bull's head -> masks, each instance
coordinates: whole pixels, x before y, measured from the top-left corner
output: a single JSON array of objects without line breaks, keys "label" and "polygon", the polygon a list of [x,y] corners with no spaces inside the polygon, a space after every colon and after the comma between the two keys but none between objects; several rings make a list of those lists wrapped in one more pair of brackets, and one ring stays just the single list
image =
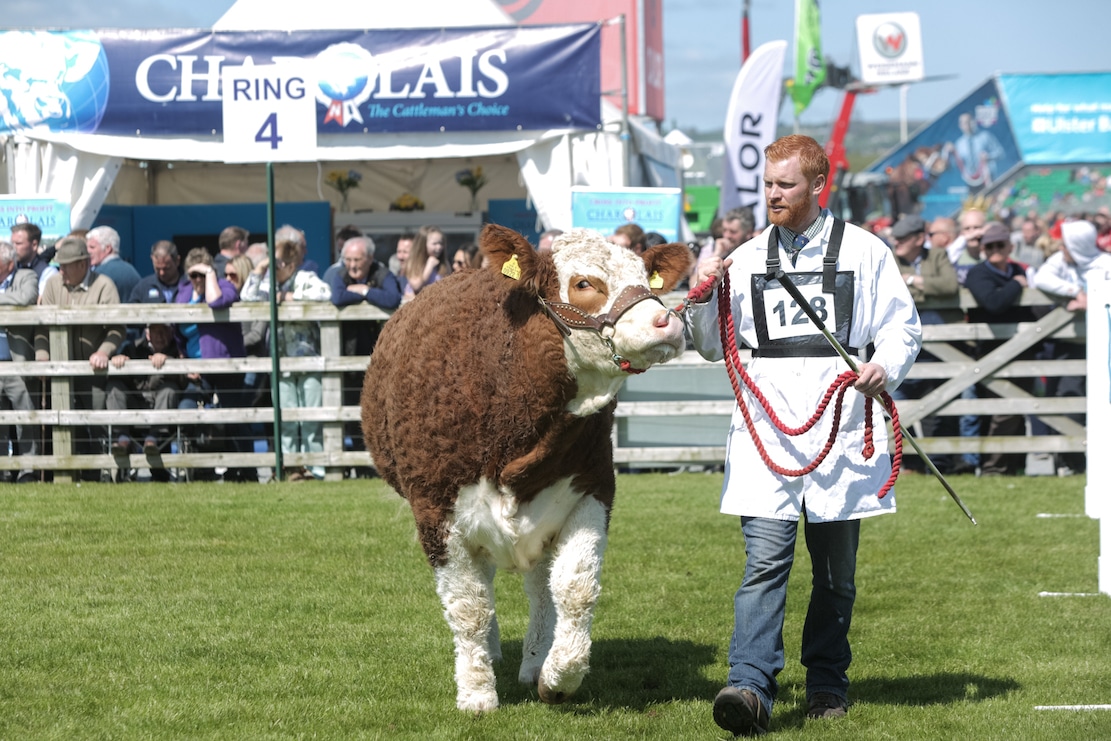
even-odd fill
[{"label": "bull's head", "polygon": [[579,228],[559,236],[553,244],[550,259],[537,254],[520,235],[501,227],[489,226],[483,232],[482,248],[490,258],[492,269],[500,271],[506,280],[519,281],[519,289],[535,295],[537,302],[563,334],[568,368],[578,383],[579,392],[568,411],[583,415],[595,413],[611,401],[629,372],[641,372],[655,364],[670,361],[682,352],[685,344],[682,321],[656,297],[673,289],[688,272],[693,255],[686,245],[675,243],[652,247],[640,257],[629,249],[607,242],[599,232]]}]

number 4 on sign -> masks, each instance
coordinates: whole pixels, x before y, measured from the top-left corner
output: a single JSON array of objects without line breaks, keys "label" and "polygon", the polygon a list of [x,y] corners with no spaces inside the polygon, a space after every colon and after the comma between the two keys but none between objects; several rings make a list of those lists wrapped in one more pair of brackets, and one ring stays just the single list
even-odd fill
[{"label": "number 4 on sign", "polygon": [[270,113],[255,136],[255,141],[261,143],[268,142],[271,149],[276,150],[283,139],[278,133],[277,113]]}]

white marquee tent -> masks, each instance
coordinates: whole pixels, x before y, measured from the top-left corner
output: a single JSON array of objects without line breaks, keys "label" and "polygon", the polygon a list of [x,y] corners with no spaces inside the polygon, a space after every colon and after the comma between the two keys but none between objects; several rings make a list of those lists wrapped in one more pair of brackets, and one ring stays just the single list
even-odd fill
[{"label": "white marquee tent", "polygon": [[[680,150],[658,137],[653,122],[626,117],[601,101],[603,126],[597,131],[572,130],[319,135],[316,162],[275,165],[275,198],[279,201],[339,200],[338,194],[323,186],[324,174],[333,169],[355,169],[365,178],[349,196],[352,209],[383,211],[402,193],[414,193],[435,211],[459,211],[468,209],[471,194],[454,180],[457,170],[480,165],[490,181],[479,198],[530,198],[545,226],[568,227],[571,219],[571,186],[679,186]],[[221,136],[138,137],[65,133],[33,130],[5,137],[9,192],[20,195],[48,194],[71,203],[73,228],[90,226],[104,203],[124,205],[258,202],[266,198],[262,165],[225,165]],[[394,4],[323,0],[301,5],[275,4],[262,0],[240,0],[213,26],[215,31],[266,30],[356,29],[487,26],[508,24],[505,14],[492,0],[415,0]]]}]

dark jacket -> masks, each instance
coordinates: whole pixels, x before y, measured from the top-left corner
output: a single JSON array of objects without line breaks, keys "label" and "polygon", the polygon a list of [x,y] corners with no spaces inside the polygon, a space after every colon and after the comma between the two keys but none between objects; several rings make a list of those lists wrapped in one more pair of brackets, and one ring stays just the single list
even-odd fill
[{"label": "dark jacket", "polygon": [[[166,386],[170,386],[180,390],[185,388],[188,382],[186,376],[177,374],[153,373],[149,376],[125,376],[129,387],[137,391],[155,391]],[[117,354],[125,355],[132,361],[147,361],[155,353],[145,335],[134,341],[129,339],[120,347]],[[161,351],[167,357],[176,359],[181,357],[179,349],[175,343]]]},{"label": "dark jacket", "polygon": [[985,260],[969,269],[965,285],[972,294],[979,306],[969,310],[969,319],[973,322],[1026,322],[1036,320],[1031,307],[1020,306],[1024,286],[1015,280],[1015,276],[1025,276],[1025,270],[1021,264],[1013,261],[1008,261],[1005,275],[993,267]]},{"label": "dark jacket", "polygon": [[[365,296],[347,289],[353,282],[342,266],[331,274],[331,299],[333,304],[339,307],[365,302],[386,310],[396,309],[402,301],[402,288],[399,279],[382,262],[374,261],[371,267],[367,281],[368,290]],[[366,321],[362,322],[342,322],[342,333],[343,355],[348,356],[357,356],[368,355],[372,352],[383,322],[379,321]]]},{"label": "dark jacket", "polygon": [[[173,286],[167,286],[159,280],[157,274],[152,274],[142,278],[135,286],[128,298],[128,303],[144,303],[148,304],[169,303],[174,303],[179,292],[183,286],[189,285],[188,279],[184,277],[179,278],[179,282]],[[170,299],[165,298],[168,292]]]}]

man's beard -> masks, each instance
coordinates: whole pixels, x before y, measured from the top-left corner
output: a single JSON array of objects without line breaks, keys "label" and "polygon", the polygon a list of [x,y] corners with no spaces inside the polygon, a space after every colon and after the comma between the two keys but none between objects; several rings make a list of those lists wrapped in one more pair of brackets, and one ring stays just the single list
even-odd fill
[{"label": "man's beard", "polygon": [[807,224],[802,223],[809,211],[811,206],[811,202],[808,198],[789,205],[786,212],[774,212],[768,208],[768,221],[777,226],[789,228],[793,231],[800,232]]}]

